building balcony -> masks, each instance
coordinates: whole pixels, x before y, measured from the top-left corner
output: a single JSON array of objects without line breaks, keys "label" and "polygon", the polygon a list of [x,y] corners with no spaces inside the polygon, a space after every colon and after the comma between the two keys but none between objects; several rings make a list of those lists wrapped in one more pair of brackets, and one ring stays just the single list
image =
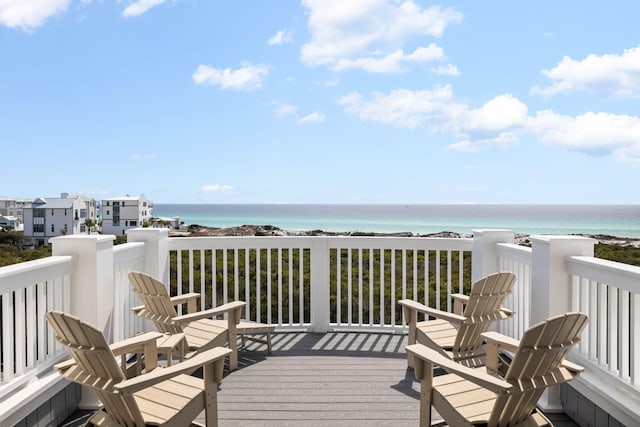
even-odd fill
[{"label": "building balcony", "polygon": [[[420,389],[406,374],[404,349],[407,327],[397,301],[406,297],[451,311],[450,294],[467,290],[472,280],[496,271],[512,271],[519,278],[507,305],[516,315],[497,325],[499,331],[517,339],[531,325],[556,314],[577,310],[589,315],[589,324],[570,359],[587,368],[583,374],[563,388],[549,390],[538,404],[547,413],[564,412],[581,425],[607,420],[607,425],[640,425],[640,268],[592,257],[595,240],[573,236],[531,236],[532,247],[514,245],[514,232],[507,230],[476,230],[472,239],[375,237],[169,237],[166,229],[139,228],[127,231],[128,244],[113,246],[114,236],[100,235],[63,236],[52,239],[53,257],[0,268],[0,301],[2,325],[0,400],[0,425],[32,425],[28,422],[55,425],[77,408],[94,409],[96,404],[89,394],[71,387],[51,367],[68,356],[55,341],[43,314],[54,309],[72,313],[102,329],[110,341],[118,341],[151,328],[129,310],[139,303],[127,280],[129,271],[144,271],[170,284],[172,295],[198,291],[202,309],[237,299],[247,301],[244,317],[276,325],[275,354],[262,356],[259,350],[245,352],[245,366],[225,376],[220,394],[221,425],[234,412],[251,416],[251,398],[241,411],[225,389],[237,389],[248,369],[266,369],[286,357],[311,357],[339,368],[357,355],[376,371],[391,364],[398,378],[369,377],[370,389],[381,383],[389,396],[380,398],[380,409],[394,406],[383,402],[387,397],[417,417],[419,402],[412,390]],[[295,393],[283,394],[278,402],[282,414],[296,408],[310,420],[318,416],[314,409],[356,393],[355,389],[312,396],[308,402]],[[367,415],[352,422],[376,424],[375,399],[352,398],[349,411]],[[295,383],[314,388],[317,380],[302,374]],[[253,399],[256,408],[267,404]],[[283,376],[288,368],[275,368]]]}]

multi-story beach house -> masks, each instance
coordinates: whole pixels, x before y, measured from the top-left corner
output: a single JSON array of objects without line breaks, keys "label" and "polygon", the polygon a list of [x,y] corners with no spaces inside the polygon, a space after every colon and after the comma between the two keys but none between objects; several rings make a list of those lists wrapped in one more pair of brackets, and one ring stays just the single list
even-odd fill
[{"label": "multi-story beach house", "polygon": [[9,217],[15,217],[18,222],[18,226],[13,228],[21,230],[24,222],[24,216],[23,212],[24,208],[32,203],[32,199],[23,199],[4,197],[0,197],[0,216]]},{"label": "multi-story beach house", "polygon": [[65,235],[87,233],[91,231],[86,224],[87,219],[97,224],[97,203],[94,199],[66,193],[62,193],[60,198],[37,198],[29,205],[24,208],[24,235],[31,238],[33,243],[37,247],[49,243],[49,238]]},{"label": "multi-story beach house", "polygon": [[102,200],[101,205],[102,234],[124,235],[127,229],[142,227],[148,224],[153,216],[153,204],[142,194],[138,197],[126,196],[107,199]]}]

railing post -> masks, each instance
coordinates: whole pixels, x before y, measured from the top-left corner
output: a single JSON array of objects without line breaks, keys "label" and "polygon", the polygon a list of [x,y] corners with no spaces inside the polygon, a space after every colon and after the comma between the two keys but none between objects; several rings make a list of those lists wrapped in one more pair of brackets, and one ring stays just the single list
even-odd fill
[{"label": "railing post", "polygon": [[51,238],[52,256],[74,256],[73,270],[70,276],[70,286],[71,292],[70,299],[71,313],[92,324],[102,331],[110,343],[112,339],[112,323],[114,292],[113,250],[114,235],[70,235]]},{"label": "railing post", "polygon": [[311,251],[310,271],[311,275],[310,292],[311,318],[311,331],[319,333],[324,333],[328,331],[329,324],[330,300],[329,277],[329,261],[330,257],[329,250],[329,239],[320,237],[313,237],[311,243]]},{"label": "railing post", "polygon": [[472,274],[472,281],[476,281],[480,278],[489,274],[497,272],[499,268],[499,259],[497,255],[496,248],[496,243],[514,243],[515,239],[515,234],[513,231],[504,229],[479,229],[477,230],[472,230],[473,234]]},{"label": "railing post", "polygon": [[[51,238],[52,256],[74,256],[73,271],[70,276],[70,312],[81,319],[94,325],[103,332],[108,342],[113,340],[114,284],[114,277],[113,242],[116,236],[110,235],[70,235]],[[92,388],[82,387],[82,399],[78,406],[83,409],[97,409],[100,405],[100,400]]]},{"label": "railing post", "polygon": [[[532,244],[532,274],[530,310],[531,325],[541,322],[552,316],[561,314],[571,311],[571,276],[568,270],[566,259],[570,256],[593,256],[596,239],[578,236],[562,236],[558,235],[548,236],[529,236]],[[560,399],[560,386],[549,387],[538,402],[543,409],[551,412],[562,410]]]},{"label": "railing post", "polygon": [[164,228],[136,228],[126,230],[127,240],[129,243],[134,242],[145,242],[144,272],[159,279],[164,283],[168,283],[169,279],[168,246],[168,229]]}]

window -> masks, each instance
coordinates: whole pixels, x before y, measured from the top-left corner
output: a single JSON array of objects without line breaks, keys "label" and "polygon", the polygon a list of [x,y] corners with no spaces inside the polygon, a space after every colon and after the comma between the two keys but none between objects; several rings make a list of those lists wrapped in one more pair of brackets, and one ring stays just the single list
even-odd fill
[{"label": "window", "polygon": [[80,218],[85,218],[87,217],[87,213],[86,209],[80,209]]},{"label": "window", "polygon": [[137,226],[137,221],[129,221],[129,225],[133,227]]},{"label": "window", "polygon": [[106,212],[106,215],[110,215],[110,211],[108,209]]},{"label": "window", "polygon": [[67,216],[67,209],[64,210],[64,215]]},{"label": "window", "polygon": [[34,224],[33,227],[33,232],[36,233],[44,233],[44,224]]},{"label": "window", "polygon": [[84,233],[86,230],[86,228],[84,224],[81,224],[80,227],[80,232]]},{"label": "window", "polygon": [[51,232],[53,233],[55,231],[55,227],[53,223],[51,226]]},{"label": "window", "polygon": [[34,209],[33,212],[34,219],[36,217],[44,217],[45,215],[45,210],[43,209]]},{"label": "window", "polygon": [[54,211],[52,208],[51,210],[51,214],[53,217],[54,213]]},{"label": "window", "polygon": [[120,226],[120,222],[119,220],[115,220],[114,218],[113,222],[113,226],[115,227],[119,227]]}]

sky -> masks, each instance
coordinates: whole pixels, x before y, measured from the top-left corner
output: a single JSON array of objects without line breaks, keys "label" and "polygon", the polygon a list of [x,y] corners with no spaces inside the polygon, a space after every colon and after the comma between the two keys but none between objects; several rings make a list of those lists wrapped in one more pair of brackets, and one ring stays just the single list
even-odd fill
[{"label": "sky", "polygon": [[602,1],[542,1],[294,0],[0,0],[0,197],[59,197],[62,192],[100,199],[143,194],[154,203],[389,203],[410,204],[459,203],[640,204],[640,3],[636,0]]}]

